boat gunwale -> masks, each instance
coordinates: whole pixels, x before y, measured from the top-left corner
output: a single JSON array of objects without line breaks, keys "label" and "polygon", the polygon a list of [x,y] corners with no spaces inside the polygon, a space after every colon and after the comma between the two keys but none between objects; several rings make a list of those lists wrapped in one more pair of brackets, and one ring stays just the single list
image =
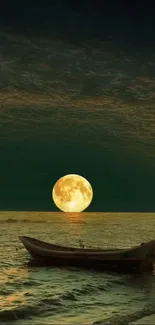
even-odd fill
[{"label": "boat gunwale", "polygon": [[[32,250],[45,252],[53,254],[53,255],[58,254],[58,255],[62,253],[67,256],[69,256],[73,254],[77,256],[80,255],[87,256],[105,256],[109,254],[117,255],[121,255],[120,256],[125,253],[131,252],[135,250],[135,248],[118,249],[102,250],[94,249],[76,248],[66,247],[55,245],[48,243],[26,236],[20,236],[19,238],[22,242],[28,251]],[[39,246],[38,244],[39,242]]]}]

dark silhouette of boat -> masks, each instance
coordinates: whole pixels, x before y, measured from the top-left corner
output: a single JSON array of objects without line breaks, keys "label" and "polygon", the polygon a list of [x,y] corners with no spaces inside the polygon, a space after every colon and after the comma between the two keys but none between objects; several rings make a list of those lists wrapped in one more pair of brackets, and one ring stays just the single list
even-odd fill
[{"label": "dark silhouette of boat", "polygon": [[92,268],[97,268],[105,270],[115,270],[131,272],[132,271],[142,271],[146,270],[150,271],[153,270],[154,263],[155,259],[155,240],[150,241],[146,243],[143,243],[138,246],[126,249],[105,249],[107,250],[100,249],[82,248],[70,247],[66,247],[44,242],[37,239],[26,236],[20,236],[19,238],[35,262],[40,265],[61,266],[70,266]]}]

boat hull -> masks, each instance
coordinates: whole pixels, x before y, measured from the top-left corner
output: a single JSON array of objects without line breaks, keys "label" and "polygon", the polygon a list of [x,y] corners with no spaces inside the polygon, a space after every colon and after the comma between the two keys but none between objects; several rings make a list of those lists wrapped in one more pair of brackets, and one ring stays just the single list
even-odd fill
[{"label": "boat hull", "polygon": [[55,257],[43,257],[39,256],[33,252],[34,253],[29,252],[31,256],[31,260],[29,261],[29,265],[34,266],[40,266],[61,267],[78,267],[87,269],[110,270],[122,272],[129,272],[140,271],[141,261],[140,260],[132,261],[121,260],[123,261],[115,260],[93,260],[93,259],[88,261],[81,258],[79,259],[71,259]]},{"label": "boat hull", "polygon": [[155,241],[153,241],[152,245],[147,243],[142,246],[141,245],[137,247],[130,249],[103,250],[86,249],[66,247],[50,244],[25,236],[21,236],[20,239],[29,253],[33,260],[33,264],[38,265],[70,267],[75,267],[92,268],[106,270],[113,270],[125,272],[140,271],[146,269],[152,270],[155,257]]}]

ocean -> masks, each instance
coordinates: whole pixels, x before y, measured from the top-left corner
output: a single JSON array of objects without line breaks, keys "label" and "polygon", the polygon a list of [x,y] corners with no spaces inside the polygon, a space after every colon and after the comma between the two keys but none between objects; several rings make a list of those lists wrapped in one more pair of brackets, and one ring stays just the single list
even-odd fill
[{"label": "ocean", "polygon": [[141,275],[120,274],[109,272],[97,272],[93,270],[85,270],[76,268],[38,267],[29,265],[29,256],[18,238],[19,235],[26,235],[50,242],[66,245],[79,246],[80,239],[86,247],[95,247],[114,248],[119,247],[121,248],[133,246],[155,238],[155,214],[151,213],[89,213],[85,212],[78,214],[70,214],[46,212],[11,212],[5,211],[0,213],[0,325],[103,325],[126,325],[133,321],[141,318],[146,315],[150,315],[155,313],[155,303],[154,299],[155,279],[153,274]]},{"label": "ocean", "polygon": [[[0,325],[126,325],[143,317],[155,313],[154,291],[155,287],[154,274],[140,275],[121,274],[73,268],[50,268],[29,266],[29,256],[18,238],[19,235],[28,235],[43,240],[60,244],[78,246],[81,240],[86,246],[107,248],[114,247],[130,247],[154,238],[155,221],[155,204],[154,195],[155,173],[155,54],[153,30],[149,17],[143,22],[142,10],[134,11],[133,18],[129,17],[130,8],[125,5],[124,12],[118,5],[111,8],[110,2],[108,12],[95,8],[95,1],[90,7],[82,1],[80,9],[68,1],[58,1],[53,5],[42,4],[42,8],[38,4],[19,4],[18,9],[13,5],[4,4],[5,10],[1,7],[0,32]],[[59,178],[67,174],[79,174],[88,179],[93,189],[94,197],[86,212],[75,215],[58,212],[51,196],[53,186]]]}]

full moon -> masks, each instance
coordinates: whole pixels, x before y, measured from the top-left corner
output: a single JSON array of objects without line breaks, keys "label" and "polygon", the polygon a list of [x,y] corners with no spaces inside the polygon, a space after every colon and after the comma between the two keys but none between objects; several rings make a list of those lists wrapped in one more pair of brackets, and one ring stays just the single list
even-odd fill
[{"label": "full moon", "polygon": [[81,212],[87,208],[90,204],[92,200],[93,196],[93,191],[91,186],[89,182],[83,177],[79,175],[74,174],[71,174],[64,176],[57,181],[54,186],[52,192],[52,197],[55,204],[61,211],[68,212]]}]

